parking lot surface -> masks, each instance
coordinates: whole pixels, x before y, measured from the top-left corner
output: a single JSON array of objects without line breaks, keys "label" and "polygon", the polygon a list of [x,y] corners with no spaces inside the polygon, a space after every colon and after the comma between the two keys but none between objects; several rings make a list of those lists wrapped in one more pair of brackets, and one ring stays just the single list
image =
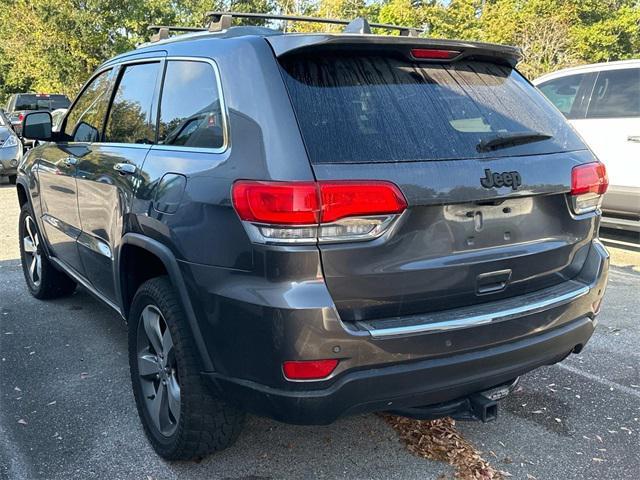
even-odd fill
[{"label": "parking lot surface", "polygon": [[[49,302],[36,301],[27,292],[20,267],[16,232],[18,211],[14,188],[5,184],[0,185],[0,479],[132,478],[145,480],[182,478],[251,479],[289,478],[408,479],[453,478],[452,467],[412,455],[379,415],[349,417],[327,427],[290,426],[252,416],[235,447],[197,462],[167,464],[156,456],[146,441],[138,420],[130,387],[126,347],[126,328],[119,317],[80,288],[71,298]],[[498,420],[492,424],[458,423],[457,428],[495,468],[517,479],[640,479],[640,274],[638,253],[611,269],[609,286],[597,332],[583,353],[574,355],[559,365],[547,367],[523,377],[518,391],[502,403]]]}]

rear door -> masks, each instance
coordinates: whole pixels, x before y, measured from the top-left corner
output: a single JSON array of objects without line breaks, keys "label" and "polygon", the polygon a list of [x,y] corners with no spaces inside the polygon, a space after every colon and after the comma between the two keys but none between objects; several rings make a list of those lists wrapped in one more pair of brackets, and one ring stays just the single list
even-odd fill
[{"label": "rear door", "polygon": [[141,168],[147,154],[156,137],[155,129],[157,106],[157,91],[162,69],[162,60],[145,60],[144,62],[124,65],[119,68],[113,99],[110,105],[104,130],[97,141],[88,146],[88,153],[79,159],[77,175],[79,211],[82,223],[82,232],[78,239],[78,246],[87,276],[96,289],[112,301],[116,300],[114,273],[114,253],[124,232],[127,213],[131,203]]},{"label": "rear door", "polygon": [[[402,52],[397,54],[347,53],[333,51],[285,55],[280,58],[283,74],[317,180],[367,179],[392,181],[401,188],[409,207],[390,232],[372,241],[320,245],[324,278],[343,320],[354,321],[414,314],[480,303],[521,294],[563,282],[579,273],[596,227],[594,215],[578,218],[571,214],[566,198],[574,165],[595,160],[558,111],[513,68],[486,61],[421,62]],[[487,142],[503,135],[538,134],[533,140],[487,148]]]}]

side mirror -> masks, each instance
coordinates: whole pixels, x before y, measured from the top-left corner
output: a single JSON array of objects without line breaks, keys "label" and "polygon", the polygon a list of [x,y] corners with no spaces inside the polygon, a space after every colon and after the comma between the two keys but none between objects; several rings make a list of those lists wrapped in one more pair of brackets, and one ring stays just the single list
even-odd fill
[{"label": "side mirror", "polygon": [[22,123],[22,137],[29,140],[52,141],[52,118],[50,112],[34,112],[25,114]]}]

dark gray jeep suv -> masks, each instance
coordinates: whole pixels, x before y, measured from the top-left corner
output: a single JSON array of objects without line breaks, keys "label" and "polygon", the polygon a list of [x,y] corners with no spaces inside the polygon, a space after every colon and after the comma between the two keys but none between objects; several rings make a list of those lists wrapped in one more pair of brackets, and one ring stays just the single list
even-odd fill
[{"label": "dark gray jeep suv", "polygon": [[607,187],[606,171],[553,106],[516,69],[518,49],[495,45],[417,38],[407,31],[400,36],[372,36],[362,19],[355,24],[364,33],[290,34],[259,27],[229,27],[227,15],[203,31],[170,37],[162,27],[155,41],[103,63],[74,101],[58,132],[52,132],[49,112],[26,114],[23,135],[45,142],[28,153],[19,168],[20,232],[22,262],[28,289],[41,300],[71,294],[79,283],[128,320],[131,373],[136,402],[146,432],[157,453],[168,459],[194,458],[230,445],[238,435],[245,411],[297,424],[325,424],[347,414],[386,410],[423,419],[447,415],[488,420],[495,416],[496,400],[506,395],[520,375],[580,351],[592,335],[607,281],[608,254],[598,239],[601,198]]}]

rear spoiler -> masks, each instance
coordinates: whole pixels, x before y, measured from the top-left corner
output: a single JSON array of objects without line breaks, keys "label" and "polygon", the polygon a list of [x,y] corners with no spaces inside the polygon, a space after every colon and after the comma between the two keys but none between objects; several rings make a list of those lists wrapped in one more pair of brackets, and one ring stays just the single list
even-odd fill
[{"label": "rear spoiler", "polygon": [[342,50],[346,48],[357,51],[403,51],[408,53],[413,48],[420,48],[446,50],[455,50],[461,53],[450,61],[457,61],[461,59],[479,59],[507,65],[513,68],[522,58],[521,50],[517,47],[495,44],[454,40],[434,39],[393,36],[370,35],[328,34],[288,34],[266,37],[274,52],[277,57],[298,53],[303,50],[316,50],[329,51]]}]

